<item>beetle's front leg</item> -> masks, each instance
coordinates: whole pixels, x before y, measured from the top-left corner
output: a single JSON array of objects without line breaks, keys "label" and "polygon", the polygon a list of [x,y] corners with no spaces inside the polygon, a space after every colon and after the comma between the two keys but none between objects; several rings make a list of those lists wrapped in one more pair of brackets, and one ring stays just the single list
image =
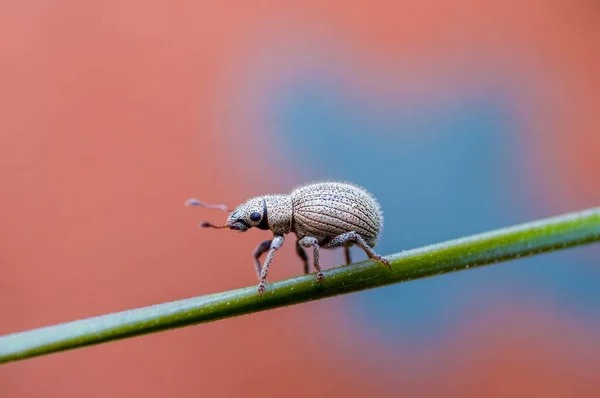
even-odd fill
[{"label": "beetle's front leg", "polygon": [[267,279],[268,269],[274,257],[275,252],[281,247],[284,241],[284,236],[275,236],[271,242],[270,245],[269,251],[266,258],[261,270],[259,279],[260,281],[258,289],[259,295],[262,296],[266,290],[266,285]]},{"label": "beetle's front leg", "polygon": [[268,241],[264,241],[258,245],[253,254],[256,272],[257,276],[260,280],[262,268],[260,263],[259,260],[263,253],[267,252],[270,248],[272,240],[266,240]]},{"label": "beetle's front leg", "polygon": [[299,242],[300,245],[307,248],[313,247],[314,266],[317,271],[317,282],[321,282],[324,276],[319,263],[319,246],[317,238],[311,237],[303,237]]}]

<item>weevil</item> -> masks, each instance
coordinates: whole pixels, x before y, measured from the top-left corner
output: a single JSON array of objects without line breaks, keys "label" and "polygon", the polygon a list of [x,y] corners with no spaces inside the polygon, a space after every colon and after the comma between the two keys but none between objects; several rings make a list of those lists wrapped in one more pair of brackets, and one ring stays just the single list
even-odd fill
[{"label": "weevil", "polygon": [[[253,254],[255,270],[259,280],[258,293],[262,296],[266,290],[267,276],[276,251],[283,245],[285,235],[292,232],[296,234],[296,252],[304,264],[304,273],[309,274],[309,264],[305,248],[313,248],[313,265],[317,272],[316,279],[319,284],[324,278],[319,258],[319,250],[344,247],[346,264],[351,264],[350,247],[356,245],[363,249],[369,258],[379,261],[389,268],[391,263],[373,250],[383,229],[383,216],[379,203],[368,191],[354,184],[337,182],[320,182],[300,186],[287,195],[267,195],[250,198],[233,210],[224,205],[208,205],[196,199],[186,200],[186,205],[219,209],[230,213],[224,225],[214,225],[208,222],[202,222],[201,227],[224,228],[244,232],[254,227],[259,229],[273,231],[273,239],[264,241],[257,246]],[[267,251],[265,262],[260,265],[260,257]]]}]

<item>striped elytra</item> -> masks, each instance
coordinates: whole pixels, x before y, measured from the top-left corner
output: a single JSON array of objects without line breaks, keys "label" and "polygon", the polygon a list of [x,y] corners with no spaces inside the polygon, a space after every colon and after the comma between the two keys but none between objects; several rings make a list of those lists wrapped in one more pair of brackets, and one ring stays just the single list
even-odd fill
[{"label": "striped elytra", "polygon": [[293,211],[293,233],[294,231],[300,240],[306,236],[312,236],[317,238],[320,244],[327,243],[331,238],[347,232],[354,231],[360,235],[370,247],[374,247],[383,226],[383,219],[379,204],[375,198],[365,190],[357,186],[344,183],[332,182],[325,182],[303,186],[291,192]]}]

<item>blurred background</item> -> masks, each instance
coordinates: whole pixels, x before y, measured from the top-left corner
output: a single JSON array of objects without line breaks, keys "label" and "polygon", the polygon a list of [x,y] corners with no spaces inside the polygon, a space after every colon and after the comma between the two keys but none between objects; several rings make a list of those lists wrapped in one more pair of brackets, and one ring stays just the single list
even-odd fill
[{"label": "blurred background", "polygon": [[[349,180],[365,187],[380,200],[386,223],[377,251],[385,254],[600,204],[600,50],[600,5],[592,1],[525,2],[449,1],[171,1],[4,1],[0,3],[0,334],[256,284],[251,251],[270,234],[255,229],[245,234],[198,229],[200,220],[224,221],[224,213],[183,207],[188,197],[234,206],[255,194],[284,193],[303,183],[324,179]],[[600,393],[600,289],[599,248],[590,246],[233,319],[8,364],[0,367],[0,397],[146,396],[153,397],[245,396],[534,397],[597,397]],[[303,273],[290,236],[271,267],[270,281]],[[326,267],[343,263],[342,250],[325,253]],[[355,260],[366,257],[356,249]]]}]

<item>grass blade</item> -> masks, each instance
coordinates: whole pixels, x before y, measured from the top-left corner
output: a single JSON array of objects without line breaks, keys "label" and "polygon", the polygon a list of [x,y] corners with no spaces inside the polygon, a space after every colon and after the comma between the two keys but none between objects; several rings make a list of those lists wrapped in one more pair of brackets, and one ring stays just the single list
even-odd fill
[{"label": "grass blade", "polygon": [[13,334],[0,337],[0,363],[12,361],[104,342],[252,313],[401,282],[462,270],[469,269],[508,260],[600,241],[600,207],[563,215],[402,252],[387,257],[392,263],[392,271],[377,263],[369,261],[333,268],[325,271],[325,279],[322,285],[316,284],[314,274],[301,276],[268,284],[264,297],[259,297],[255,286],[114,313]]}]

